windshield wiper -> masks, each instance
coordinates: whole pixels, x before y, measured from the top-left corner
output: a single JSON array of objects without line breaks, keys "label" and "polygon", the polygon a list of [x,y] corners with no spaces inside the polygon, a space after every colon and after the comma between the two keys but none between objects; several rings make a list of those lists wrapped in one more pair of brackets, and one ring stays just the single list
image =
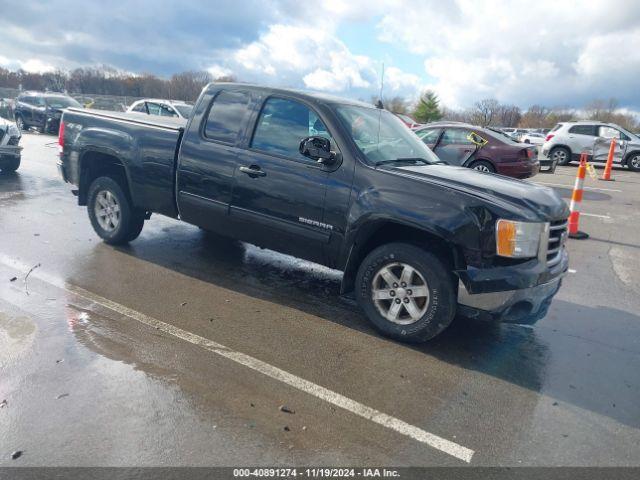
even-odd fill
[{"label": "windshield wiper", "polygon": [[434,163],[426,161],[422,158],[416,157],[408,157],[406,158],[399,158],[391,160],[384,160],[376,162],[376,166],[387,164],[404,163],[413,164],[417,164],[430,165]]}]

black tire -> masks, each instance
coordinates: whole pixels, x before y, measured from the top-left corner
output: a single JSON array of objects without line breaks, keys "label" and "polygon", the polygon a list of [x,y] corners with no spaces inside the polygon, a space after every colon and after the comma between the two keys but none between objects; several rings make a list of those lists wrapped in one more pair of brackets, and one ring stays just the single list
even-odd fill
[{"label": "black tire", "polygon": [[565,147],[553,147],[549,153],[549,158],[552,160],[557,160],[557,165],[563,165],[561,166],[568,165],[571,161],[571,153],[569,149]]},{"label": "black tire", "polygon": [[496,171],[495,167],[489,162],[484,160],[476,160],[469,164],[469,168],[490,173],[495,173]]},{"label": "black tire", "polygon": [[628,156],[626,162],[626,164],[630,170],[636,172],[640,172],[640,152],[634,152]]},{"label": "black tire", "polygon": [[12,173],[18,170],[21,162],[21,157],[13,157],[6,159],[0,159],[0,170],[4,173]]},{"label": "black tire", "polygon": [[[94,179],[89,188],[87,207],[90,220],[95,231],[105,243],[114,245],[127,243],[138,237],[142,230],[144,223],[144,218],[145,212],[133,207],[130,197],[125,191],[123,187],[125,183],[121,178],[115,178],[105,176]],[[106,229],[98,218],[96,211],[96,205],[98,202],[98,195],[104,192],[112,195],[119,209],[119,219],[112,229]]]},{"label": "black tire", "polygon": [[[356,278],[356,299],[375,328],[384,335],[401,341],[414,343],[427,341],[440,333],[450,325],[454,317],[456,309],[456,293],[455,284],[451,271],[432,253],[413,245],[402,243],[391,243],[379,247],[370,252],[360,265]],[[402,268],[402,266],[392,267],[396,264],[406,264],[416,270],[426,282],[430,298],[423,305],[426,309],[420,318],[412,323],[402,325],[387,319],[381,312],[373,299],[374,283],[380,271],[386,267]],[[389,300],[389,307],[398,298]],[[405,288],[403,294],[409,291]],[[405,309],[404,314],[410,313]]]}]

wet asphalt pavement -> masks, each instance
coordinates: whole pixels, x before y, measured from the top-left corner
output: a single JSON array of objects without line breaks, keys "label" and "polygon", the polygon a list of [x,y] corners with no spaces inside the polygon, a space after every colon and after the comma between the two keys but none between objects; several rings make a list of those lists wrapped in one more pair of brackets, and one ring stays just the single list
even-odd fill
[{"label": "wet asphalt pavement", "polygon": [[[0,176],[0,466],[301,465],[384,465],[407,466],[466,465],[460,458],[281,380],[260,372],[260,368],[273,368],[379,412],[472,451],[471,465],[640,465],[640,174],[615,169],[616,182],[586,181],[586,189],[580,228],[592,235],[588,241],[569,240],[572,269],[546,317],[533,327],[482,324],[458,319],[442,336],[416,348],[379,337],[351,301],[337,297],[340,273],[252,246],[209,235],[190,225],[155,215],[146,223],[141,237],[126,247],[107,247],[93,232],[85,212],[56,173],[56,137],[25,134],[22,166],[16,175]],[[555,175],[539,175],[532,181],[550,183],[568,200],[576,168],[560,166]],[[14,451],[23,451],[21,458],[11,460]],[[294,414],[279,410],[285,404]]]}]

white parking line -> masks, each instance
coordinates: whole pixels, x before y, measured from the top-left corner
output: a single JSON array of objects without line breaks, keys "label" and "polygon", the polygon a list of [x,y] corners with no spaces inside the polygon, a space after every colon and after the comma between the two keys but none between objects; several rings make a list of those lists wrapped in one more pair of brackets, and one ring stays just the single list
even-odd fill
[{"label": "white parking line", "polygon": [[587,213],[581,212],[580,215],[592,217],[607,219],[608,219],[612,218],[608,215],[604,215]]},{"label": "white parking line", "polygon": [[[603,191],[616,192],[621,193],[622,191],[623,190],[594,187],[590,187],[586,186],[582,188],[585,190]],[[551,186],[566,187],[564,188],[572,189],[574,185],[568,185],[555,183],[539,182],[532,182],[540,185]]]},{"label": "white parking line", "polygon": [[[144,324],[198,346],[237,363],[350,412],[354,414],[421,442],[470,464],[474,451],[370,407],[248,355],[231,349],[223,345],[156,319],[105,298],[46,273],[40,269],[33,272],[31,276],[56,287]],[[0,262],[6,266],[21,271],[25,274],[30,270],[30,266],[4,255],[0,254]]]},{"label": "white parking line", "polygon": [[574,274],[578,272],[577,271],[573,269],[568,269],[568,273]]}]

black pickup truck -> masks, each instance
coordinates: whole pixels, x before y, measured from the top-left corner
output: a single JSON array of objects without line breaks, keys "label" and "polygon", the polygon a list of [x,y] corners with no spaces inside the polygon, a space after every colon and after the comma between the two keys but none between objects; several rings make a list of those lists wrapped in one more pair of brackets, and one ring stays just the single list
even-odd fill
[{"label": "black pickup truck", "polygon": [[117,244],[136,239],[152,213],[178,218],[201,228],[316,262],[343,271],[342,293],[353,293],[371,322],[384,334],[404,341],[425,341],[448,327],[455,314],[520,323],[532,323],[543,317],[569,265],[565,246],[568,207],[551,189],[497,175],[446,165],[391,113],[363,103],[315,94],[241,84],[215,83],[205,87],[188,120],[68,109],[63,115],[59,137],[61,152],[58,167],[64,180],[76,186],[79,205],[86,205],[94,229],[106,243]]}]

